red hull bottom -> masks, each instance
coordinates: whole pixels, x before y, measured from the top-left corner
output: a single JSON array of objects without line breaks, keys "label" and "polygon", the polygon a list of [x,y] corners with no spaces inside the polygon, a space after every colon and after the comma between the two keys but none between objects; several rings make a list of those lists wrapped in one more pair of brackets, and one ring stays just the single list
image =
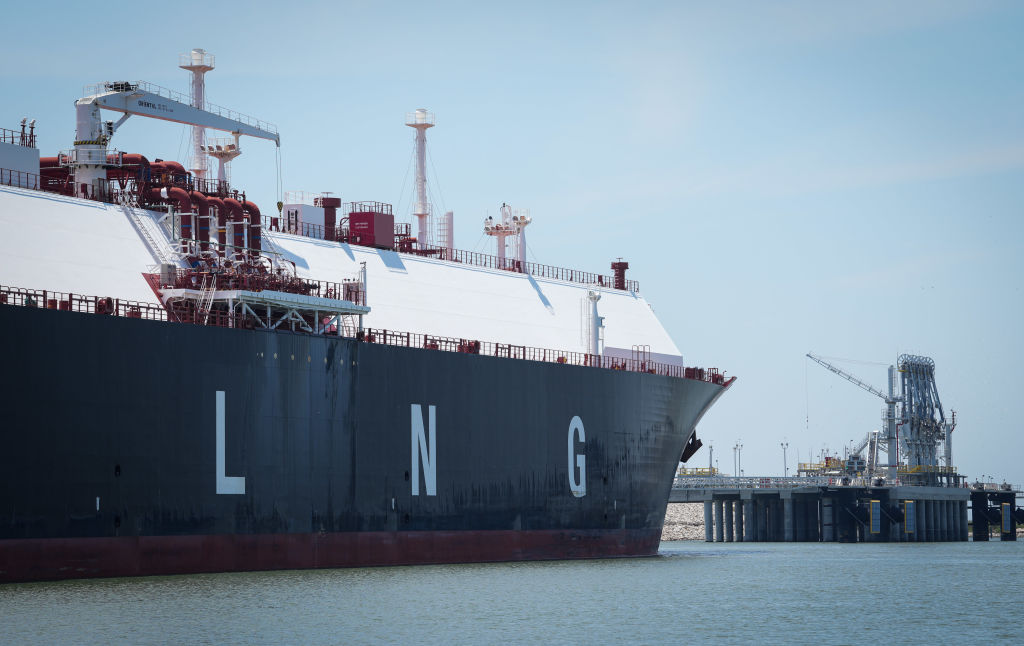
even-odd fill
[{"label": "red hull bottom", "polygon": [[220,535],[37,539],[10,539],[0,541],[0,582],[18,582],[82,578],[160,575],[217,572],[483,562],[650,556],[657,553],[661,533],[658,529],[622,530],[466,531],[435,531]]}]

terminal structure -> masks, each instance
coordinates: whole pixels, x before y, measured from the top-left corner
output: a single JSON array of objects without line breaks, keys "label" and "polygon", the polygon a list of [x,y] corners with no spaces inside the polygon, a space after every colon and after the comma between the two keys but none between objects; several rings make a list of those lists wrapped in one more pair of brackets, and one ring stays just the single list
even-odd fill
[{"label": "terminal structure", "polygon": [[[970,533],[975,541],[988,541],[993,527],[1002,540],[1016,541],[1016,526],[1024,522],[1024,511],[1015,503],[1022,489],[1013,485],[975,482],[969,486],[952,464],[951,437],[956,425],[955,412],[946,417],[935,381],[935,363],[931,358],[906,354],[900,355],[895,365],[889,366],[887,391],[882,391],[810,353],[808,358],[885,401],[882,417],[884,431],[871,431],[843,457],[823,456],[820,462],[798,464],[798,477],[725,477],[713,469],[680,469],[668,502],[704,503],[705,539],[710,542],[755,541],[895,542],[967,541]],[[885,461],[881,463],[879,452],[885,452]]]}]

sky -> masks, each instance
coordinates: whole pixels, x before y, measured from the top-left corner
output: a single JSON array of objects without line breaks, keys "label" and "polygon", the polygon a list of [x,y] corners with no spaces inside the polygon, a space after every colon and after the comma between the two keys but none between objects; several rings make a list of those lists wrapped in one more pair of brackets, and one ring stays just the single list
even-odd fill
[{"label": "sky", "polygon": [[[958,412],[952,462],[969,477],[1024,484],[1024,429],[1014,404],[1024,387],[1023,299],[1020,285],[1024,270],[1024,4],[1017,2],[516,2],[320,2],[174,3],[174,11],[109,7],[82,14],[75,3],[55,0],[45,10],[24,2],[4,9],[8,28],[0,45],[0,126],[13,128],[23,116],[36,119],[42,155],[72,147],[75,101],[88,83],[141,79],[187,93],[189,74],[177,68],[177,55],[198,46],[216,55],[216,69],[207,75],[207,100],[278,125],[284,190],[331,191],[347,200],[392,202],[400,219],[411,213],[413,130],[403,125],[406,113],[422,106],[436,114],[436,127],[428,131],[430,197],[437,211],[455,211],[455,247],[494,253],[481,224],[505,202],[531,211],[529,260],[608,274],[609,263],[621,256],[689,365],[719,368],[739,378],[697,428],[723,471],[732,472],[738,442],[746,475],[778,475],[795,464],[828,449],[835,452],[879,427],[883,401],[805,359],[806,352],[845,359],[836,365],[883,389],[888,365],[904,352],[933,357],[942,405]],[[189,149],[186,127],[133,117],[111,142],[116,149],[181,161]],[[234,162],[233,183],[268,212],[279,199],[273,143],[243,139],[243,156]],[[707,466],[707,449],[690,463]]]}]

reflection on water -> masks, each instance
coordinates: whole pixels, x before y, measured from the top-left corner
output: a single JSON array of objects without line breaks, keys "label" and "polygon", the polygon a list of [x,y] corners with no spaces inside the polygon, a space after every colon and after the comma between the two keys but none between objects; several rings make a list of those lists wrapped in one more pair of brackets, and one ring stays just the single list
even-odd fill
[{"label": "reflection on water", "polygon": [[952,637],[1016,644],[1024,614],[1024,542],[901,544],[719,544],[663,543],[660,557],[644,559],[406,567],[224,574],[78,581],[0,586],[0,644],[176,644],[531,643],[837,643],[948,643]]}]

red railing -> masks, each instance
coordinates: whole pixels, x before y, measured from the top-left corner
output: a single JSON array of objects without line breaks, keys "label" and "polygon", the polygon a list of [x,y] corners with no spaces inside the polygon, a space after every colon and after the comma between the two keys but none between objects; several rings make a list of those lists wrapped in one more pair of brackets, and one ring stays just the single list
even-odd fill
[{"label": "red railing", "polygon": [[[612,276],[531,262],[521,263],[516,259],[506,257],[503,261],[496,256],[476,252],[454,249],[449,253],[445,247],[423,245],[414,249],[409,253],[437,258],[442,260],[476,266],[498,269],[520,273],[528,273],[533,276],[578,283],[598,285],[614,289],[614,280]],[[302,222],[296,234],[315,239],[325,239],[324,225]],[[637,280],[625,280],[626,291],[638,292],[640,287]],[[273,228],[270,216],[264,216],[264,228],[278,230],[282,225]],[[337,233],[340,240],[344,237],[341,227],[337,227]],[[405,223],[396,223],[397,227]]]},{"label": "red railing", "polygon": [[[480,355],[646,373],[703,381],[720,385],[729,385],[735,377],[728,379],[716,369],[684,367],[641,359],[622,359],[584,353],[447,337],[382,329],[367,329],[355,337],[362,342]],[[165,321],[172,320],[195,324],[195,320],[169,317],[165,309],[158,305],[127,300],[50,291],[19,288],[0,285],[0,305],[13,305]],[[230,328],[233,324],[229,313],[215,310],[210,312],[206,325]]]},{"label": "red railing", "polygon": [[364,342],[472,354],[582,366],[647,373],[698,380],[723,385],[726,381],[725,376],[716,369],[691,368],[641,359],[616,358],[586,353],[501,343],[488,342],[390,330],[367,328],[359,338]]},{"label": "red railing", "polygon": [[32,132],[12,130],[5,128],[0,128],[0,142],[24,146],[34,148],[36,147],[36,135]]},{"label": "red railing", "polygon": [[109,297],[101,297],[55,291],[27,289],[0,285],[0,304],[89,313],[155,320],[168,320],[166,311],[159,305]]},{"label": "red railing", "polygon": [[0,168],[0,184],[24,188],[40,190],[40,176],[35,174],[14,170],[4,168]]}]

